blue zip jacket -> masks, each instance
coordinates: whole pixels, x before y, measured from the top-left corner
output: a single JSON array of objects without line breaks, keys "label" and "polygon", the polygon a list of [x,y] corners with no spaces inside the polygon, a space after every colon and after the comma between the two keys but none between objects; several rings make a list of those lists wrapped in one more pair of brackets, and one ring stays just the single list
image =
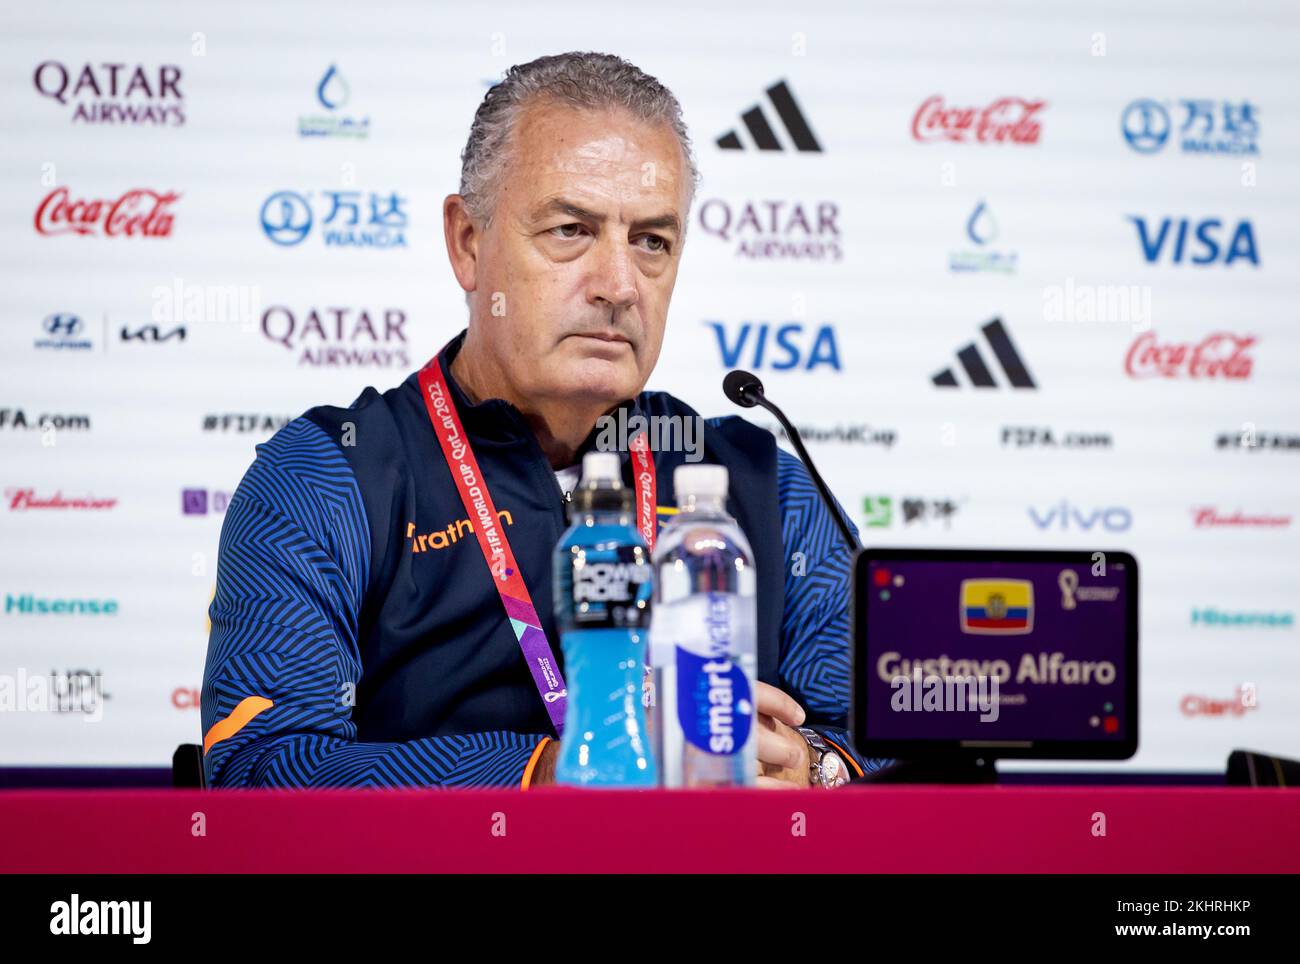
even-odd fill
[{"label": "blue zip jacket", "polygon": [[[382,395],[370,388],[349,408],[321,407],[310,410],[263,443],[232,499],[224,521],[201,702],[205,776],[212,787],[405,786],[526,786],[540,751],[555,734],[504,611],[428,417],[415,373]],[[735,416],[705,421],[703,460],[727,465],[731,479],[728,506],[752,543],[759,584],[758,678],[786,691],[806,709],[810,725],[841,750],[859,774],[886,763],[859,757],[845,732],[850,690],[850,558],[802,463],[778,448],[772,435]],[[465,338],[462,332],[437,357],[556,658],[563,664],[552,609],[551,554],[568,521],[562,491],[523,414],[501,399],[472,404],[448,371]],[[666,393],[645,392],[624,406],[632,414],[696,417],[693,410]],[[655,451],[659,508],[674,506],[671,477],[684,452]]]}]

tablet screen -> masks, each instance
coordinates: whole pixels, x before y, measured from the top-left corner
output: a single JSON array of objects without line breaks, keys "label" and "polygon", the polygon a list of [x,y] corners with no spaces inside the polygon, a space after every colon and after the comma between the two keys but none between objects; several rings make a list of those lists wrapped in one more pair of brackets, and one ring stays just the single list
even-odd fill
[{"label": "tablet screen", "polygon": [[989,755],[1118,758],[1136,750],[1136,565],[1126,553],[868,550],[859,558],[856,591],[855,714],[865,733],[857,733],[859,748],[892,745],[891,753],[905,754],[903,743],[991,750]]}]

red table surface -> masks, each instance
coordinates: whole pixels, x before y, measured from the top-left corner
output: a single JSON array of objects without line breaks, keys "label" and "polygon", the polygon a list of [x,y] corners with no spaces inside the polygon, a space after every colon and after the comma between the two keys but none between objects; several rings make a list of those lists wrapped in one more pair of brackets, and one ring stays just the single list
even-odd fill
[{"label": "red table surface", "polygon": [[[0,871],[81,873],[416,872],[738,872],[1219,873],[1300,872],[1300,789],[1079,787],[877,787],[819,791],[632,792],[538,788],[528,791],[413,790],[81,791],[16,790],[0,792]],[[193,835],[198,812],[203,815],[207,835]],[[1093,833],[1103,814],[1106,834]]]}]

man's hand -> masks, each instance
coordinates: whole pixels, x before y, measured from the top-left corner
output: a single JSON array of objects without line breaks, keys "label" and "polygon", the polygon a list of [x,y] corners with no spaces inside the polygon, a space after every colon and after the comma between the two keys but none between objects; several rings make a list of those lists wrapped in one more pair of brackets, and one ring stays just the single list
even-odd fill
[{"label": "man's hand", "polygon": [[775,687],[760,681],[755,684],[758,716],[757,745],[758,768],[757,787],[769,789],[787,789],[806,788],[810,786],[811,750],[805,738],[793,728],[803,724],[806,717],[804,710],[793,698]]},{"label": "man's hand", "polygon": [[[758,776],[756,786],[768,789],[785,789],[808,788],[812,761],[811,749],[804,737],[792,728],[803,724],[807,715],[800,705],[785,692],[758,680],[756,687]],[[530,781],[530,787],[553,784],[560,747],[559,741],[552,740],[543,750]]]}]

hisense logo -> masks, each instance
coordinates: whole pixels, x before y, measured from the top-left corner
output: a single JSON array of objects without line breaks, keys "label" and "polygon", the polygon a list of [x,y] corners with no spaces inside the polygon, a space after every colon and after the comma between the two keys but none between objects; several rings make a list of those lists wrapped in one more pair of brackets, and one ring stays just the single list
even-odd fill
[{"label": "hisense logo", "polygon": [[151,938],[151,901],[93,901],[81,902],[78,894],[73,893],[69,901],[57,901],[51,905],[50,933],[56,935],[129,935],[135,944],[148,944]]},{"label": "hisense logo", "polygon": [[7,615],[115,615],[120,607],[116,599],[78,599],[70,598],[50,599],[38,597],[31,594],[5,594],[3,612]]},{"label": "hisense logo", "polygon": [[1211,606],[1199,609],[1193,609],[1191,615],[1191,624],[1206,627],[1234,627],[1251,628],[1258,627],[1288,629],[1294,628],[1295,624],[1294,612],[1288,611],[1223,611]]}]

